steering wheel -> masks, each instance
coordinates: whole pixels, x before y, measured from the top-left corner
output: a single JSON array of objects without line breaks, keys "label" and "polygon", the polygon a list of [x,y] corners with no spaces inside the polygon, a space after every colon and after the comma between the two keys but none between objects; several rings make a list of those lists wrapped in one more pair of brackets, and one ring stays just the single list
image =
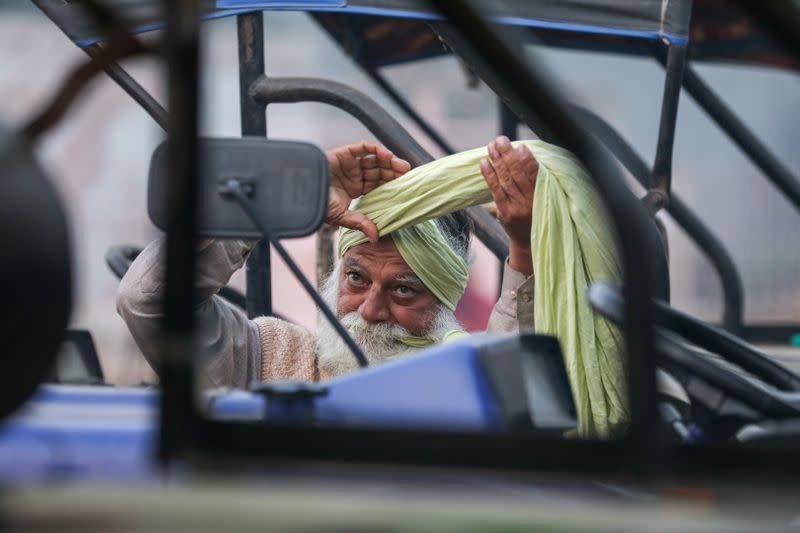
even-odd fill
[{"label": "steering wheel", "polygon": [[[725,394],[747,405],[769,418],[779,419],[800,417],[800,395],[791,394],[800,384],[800,378],[787,369],[772,361],[769,357],[729,334],[673,309],[657,299],[654,303],[656,324],[655,331],[655,345],[664,366],[675,368],[696,376]],[[621,326],[623,322],[623,300],[616,286],[598,281],[592,285],[589,291],[589,299],[592,306],[598,313]],[[702,348],[712,351],[727,361],[739,366],[775,388],[770,387],[754,379],[750,379],[722,365],[714,363],[701,351],[693,348],[684,341],[689,341]]]},{"label": "steering wheel", "polygon": [[[132,264],[143,248],[129,245],[116,245],[109,248],[105,256],[106,262],[111,271],[121,280]],[[246,310],[246,296],[237,290],[230,287],[224,287],[219,290],[219,295],[229,302],[243,310]]]}]

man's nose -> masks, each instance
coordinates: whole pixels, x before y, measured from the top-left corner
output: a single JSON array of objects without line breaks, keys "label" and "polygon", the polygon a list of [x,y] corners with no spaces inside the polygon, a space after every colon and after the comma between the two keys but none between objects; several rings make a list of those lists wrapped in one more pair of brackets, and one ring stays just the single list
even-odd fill
[{"label": "man's nose", "polygon": [[358,310],[362,318],[367,322],[371,323],[382,322],[388,320],[390,316],[389,310],[380,287],[373,285],[367,294],[366,298],[359,307]]}]

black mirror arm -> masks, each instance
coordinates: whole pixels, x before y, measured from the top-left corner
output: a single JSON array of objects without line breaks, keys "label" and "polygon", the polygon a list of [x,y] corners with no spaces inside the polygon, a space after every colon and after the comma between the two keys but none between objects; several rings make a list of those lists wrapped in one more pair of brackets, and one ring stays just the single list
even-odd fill
[{"label": "black mirror arm", "polygon": [[369,364],[364,354],[327,305],[282,245],[279,240],[274,237],[266,224],[262,221],[247,192],[240,181],[234,178],[229,180],[220,187],[219,195],[236,200],[240,206],[254,223],[259,230],[275,249],[312,299],[347,345],[361,368],[366,368]]}]

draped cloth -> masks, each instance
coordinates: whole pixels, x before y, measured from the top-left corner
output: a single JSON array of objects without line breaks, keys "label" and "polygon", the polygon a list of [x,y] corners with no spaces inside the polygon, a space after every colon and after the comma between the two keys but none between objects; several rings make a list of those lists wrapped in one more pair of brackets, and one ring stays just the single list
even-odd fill
[{"label": "draped cloth", "polygon": [[[590,309],[587,297],[588,286],[595,281],[620,281],[621,269],[614,239],[609,230],[604,208],[585,170],[569,151],[537,140],[513,142],[515,147],[522,143],[530,149],[539,164],[533,207],[531,242],[536,288],[533,301],[536,333],[555,335],[560,340],[579,420],[578,434],[585,437],[610,437],[629,420],[624,362],[622,358],[622,336],[618,329]],[[453,310],[466,285],[467,265],[447,244],[433,219],[461,209],[491,201],[492,196],[479,168],[480,159],[488,156],[486,148],[482,147],[452,155],[418,167],[367,194],[354,203],[353,209],[363,213],[375,223],[381,236],[391,234],[400,253],[409,266],[444,304]],[[342,228],[339,241],[340,258],[351,248],[368,240],[362,232]]]}]

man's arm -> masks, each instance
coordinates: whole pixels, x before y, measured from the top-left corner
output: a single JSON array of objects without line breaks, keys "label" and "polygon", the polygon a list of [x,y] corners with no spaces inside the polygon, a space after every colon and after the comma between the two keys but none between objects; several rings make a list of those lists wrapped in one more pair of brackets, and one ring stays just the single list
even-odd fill
[{"label": "man's arm", "polygon": [[[226,302],[216,294],[228,281],[235,271],[242,267],[252,245],[240,240],[207,241],[197,249],[196,294],[199,349],[208,357],[207,376],[213,385],[243,387],[262,377],[262,358],[275,355],[261,351],[271,343],[262,341],[257,324],[249,320],[243,312]],[[331,184],[326,222],[332,225],[350,227],[362,230],[373,240],[377,240],[378,234],[374,223],[361,214],[348,211],[351,200],[368,192],[381,184],[396,178],[410,169],[409,163],[394,156],[392,152],[373,142],[363,141],[328,151],[327,155],[331,170]],[[159,351],[158,340],[163,310],[166,241],[162,238],[150,244],[137,258],[121,282],[117,300],[117,309],[129,328],[138,346],[152,367],[157,370],[159,366]],[[269,359],[267,365],[282,364]],[[271,321],[262,322],[262,331]],[[290,375],[292,369],[281,369]]]},{"label": "man's arm", "polygon": [[[243,312],[215,294],[225,285],[235,271],[242,267],[252,245],[242,241],[220,240],[203,243],[197,253],[196,296],[197,339],[199,351],[207,357],[205,374],[213,386],[245,387],[255,380],[260,379],[261,365],[261,345],[257,328]],[[158,341],[163,314],[166,244],[166,238],[160,238],[148,245],[136,259],[120,283],[117,301],[117,309],[149,364],[158,372],[160,355]]]},{"label": "man's arm", "polygon": [[533,310],[534,277],[525,275],[512,269],[507,260],[504,265],[503,278],[500,296],[493,309],[487,324],[487,331],[491,333],[504,334],[528,333],[533,331],[533,323],[534,319]]},{"label": "man's arm", "polygon": [[505,263],[501,295],[492,312],[486,330],[495,333],[533,332],[533,298],[534,282],[530,238],[533,200],[538,169],[538,163],[529,149],[523,146],[514,149],[506,136],[499,136],[487,146],[489,158],[480,161],[480,169],[491,191],[497,207],[498,218],[509,237],[509,255]]}]

